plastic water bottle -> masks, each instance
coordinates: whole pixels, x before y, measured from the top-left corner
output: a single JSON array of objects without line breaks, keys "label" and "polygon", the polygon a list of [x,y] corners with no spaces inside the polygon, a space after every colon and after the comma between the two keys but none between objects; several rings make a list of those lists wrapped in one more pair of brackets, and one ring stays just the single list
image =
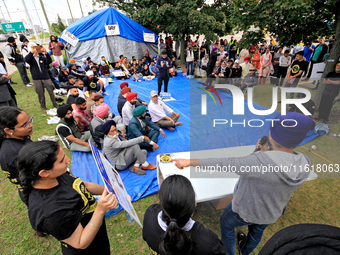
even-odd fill
[{"label": "plastic water bottle", "polygon": [[127,217],[129,223],[131,223],[135,221],[130,215],[127,211],[124,210]]},{"label": "plastic water bottle", "polygon": [[338,135],[333,133],[329,133],[330,136],[338,137]]}]

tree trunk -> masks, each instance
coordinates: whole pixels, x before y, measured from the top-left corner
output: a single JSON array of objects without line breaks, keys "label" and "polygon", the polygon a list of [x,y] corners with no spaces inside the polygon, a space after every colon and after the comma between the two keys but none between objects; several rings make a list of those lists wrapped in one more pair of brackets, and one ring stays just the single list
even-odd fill
[{"label": "tree trunk", "polygon": [[340,55],[340,12],[338,12],[336,16],[335,29],[335,39],[329,56],[327,65],[326,66],[319,85],[314,99],[317,111],[319,108],[321,99],[323,90],[324,90],[325,86],[322,82],[323,78],[330,72],[335,70],[336,63],[338,62]]},{"label": "tree trunk", "polygon": [[185,43],[185,35],[183,35],[180,39],[180,44],[181,42],[180,48],[181,46],[180,50],[180,54],[181,64],[185,64],[186,63],[185,60],[185,53],[184,55],[186,46]]}]

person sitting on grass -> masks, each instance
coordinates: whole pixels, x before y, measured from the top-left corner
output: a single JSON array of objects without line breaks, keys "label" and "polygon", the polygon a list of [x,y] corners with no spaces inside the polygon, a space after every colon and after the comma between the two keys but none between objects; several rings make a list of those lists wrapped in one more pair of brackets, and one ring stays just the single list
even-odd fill
[{"label": "person sitting on grass", "polygon": [[[182,122],[177,122],[180,116],[179,114],[175,112],[162,101],[158,99],[158,95],[156,91],[151,91],[150,93],[150,97],[151,99],[148,107],[152,120],[154,124],[161,128],[166,128],[170,130],[170,131],[174,131],[176,127],[182,125]],[[167,112],[171,115],[166,115],[165,111],[166,112]]]},{"label": "person sitting on grass", "polygon": [[91,152],[90,146],[88,142],[89,140],[93,140],[90,131],[87,131],[83,133],[79,131],[72,115],[72,107],[67,104],[60,106],[57,110],[57,115],[60,119],[60,120],[56,128],[56,132],[64,145],[68,150],[74,151]]},{"label": "person sitting on grass", "polygon": [[185,177],[181,175],[170,175],[161,184],[159,192],[159,204],[154,204],[148,207],[144,215],[143,226],[143,237],[153,254],[189,254],[194,255],[207,254],[226,255],[226,247],[214,232],[204,227],[202,223],[191,218],[195,212],[195,208],[197,204],[195,198],[195,192],[190,181]]},{"label": "person sitting on grass", "polygon": [[[49,141],[39,141],[25,145],[19,154],[18,159],[19,174],[22,185],[25,203],[28,205],[28,216],[33,229],[44,236],[51,235],[61,242],[61,249],[63,254],[94,254],[100,250],[100,254],[106,255],[110,255],[110,243],[107,234],[104,216],[106,211],[117,207],[118,203],[116,196],[108,192],[104,186],[94,183],[88,182],[84,182],[80,179],[70,174],[67,170],[70,160],[57,142]],[[93,195],[101,195],[97,203]]]},{"label": "person sitting on grass", "polygon": [[103,153],[114,166],[116,170],[126,170],[131,164],[135,164],[129,168],[130,171],[139,175],[145,175],[147,170],[154,170],[158,166],[150,164],[146,161],[147,155],[147,151],[140,149],[139,144],[144,141],[150,142],[150,139],[146,136],[140,136],[126,141],[126,137],[120,134],[116,127],[116,123],[112,120],[110,120],[102,125],[101,129],[105,135],[103,149]]},{"label": "person sitting on grass", "polygon": [[144,67],[142,71],[143,79],[146,80],[151,80],[155,78],[155,76],[152,76],[149,69],[148,65],[144,65]]},{"label": "person sitting on grass", "polygon": [[163,138],[165,137],[165,134],[163,130],[159,127],[145,118],[146,112],[146,106],[144,105],[140,105],[142,106],[139,106],[133,110],[133,116],[129,123],[128,128],[128,136],[129,140],[138,137],[146,135],[151,140],[150,142],[146,141],[139,143],[139,145],[141,149],[145,149],[149,151],[153,151],[153,149],[157,150],[159,147],[157,143],[159,134],[161,133]]},{"label": "person sitting on grass", "polygon": [[86,110],[86,101],[84,98],[78,97],[75,101],[76,107],[73,109],[72,114],[75,121],[77,125],[79,131],[81,132],[89,130],[89,126],[91,122],[91,118],[87,113],[85,110]]},{"label": "person sitting on grass", "polygon": [[69,72],[70,74],[75,76],[78,79],[84,79],[85,75],[85,71],[83,71],[79,70],[75,64],[70,64],[69,67]]},{"label": "person sitting on grass", "polygon": [[79,91],[77,87],[75,86],[71,86],[69,89],[70,94],[69,95],[67,99],[66,104],[70,105],[72,108],[73,109],[77,108],[76,107],[76,100],[79,96]]},{"label": "person sitting on grass", "polygon": [[66,66],[62,66],[60,69],[60,72],[58,76],[59,84],[60,82],[59,86],[62,87],[62,83],[66,83],[68,81],[69,71],[68,73],[68,68]]}]

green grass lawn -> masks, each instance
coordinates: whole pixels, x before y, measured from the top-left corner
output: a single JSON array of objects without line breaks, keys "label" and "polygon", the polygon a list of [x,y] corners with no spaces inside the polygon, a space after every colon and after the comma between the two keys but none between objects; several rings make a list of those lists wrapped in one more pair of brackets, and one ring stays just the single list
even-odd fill
[{"label": "green grass lawn", "polygon": [[[265,232],[261,242],[254,252],[256,255],[270,237],[282,228],[299,223],[321,223],[340,227],[339,211],[340,207],[338,196],[340,181],[336,178],[320,178],[316,180],[304,183],[293,195],[289,203],[287,212],[274,224],[269,225]],[[26,206],[21,202],[16,189],[4,176],[1,170],[0,177],[0,243],[0,254],[61,254],[60,243],[53,238],[37,238],[29,223]],[[142,238],[142,230],[136,223],[128,224],[124,211],[107,219],[106,221],[112,254],[151,254]],[[38,99],[33,87],[27,88],[23,85],[17,71],[15,72],[12,79],[19,84],[13,86],[17,94],[18,106],[26,111],[29,116],[34,116],[34,132],[31,139],[35,141],[43,135],[55,135],[55,125],[47,125],[48,116],[45,111],[40,110]],[[296,151],[302,152],[309,156],[313,165],[320,164],[330,164],[328,161],[339,164],[340,138],[327,136],[318,138],[302,147],[297,147]],[[220,235],[219,217],[223,210],[216,211],[210,202],[198,204],[193,218],[201,222],[208,228]],[[255,90],[254,101],[266,107],[271,107],[271,85],[257,85]],[[133,203],[141,221],[148,206],[159,201],[156,194]],[[333,133],[340,134],[339,120],[335,119],[330,125]],[[339,116],[340,105],[338,101],[333,108],[333,116]],[[46,93],[47,108],[53,108],[47,93]],[[308,151],[312,144],[318,146],[315,151]],[[315,91],[311,91],[314,98]],[[72,156],[68,150],[67,155]]]}]

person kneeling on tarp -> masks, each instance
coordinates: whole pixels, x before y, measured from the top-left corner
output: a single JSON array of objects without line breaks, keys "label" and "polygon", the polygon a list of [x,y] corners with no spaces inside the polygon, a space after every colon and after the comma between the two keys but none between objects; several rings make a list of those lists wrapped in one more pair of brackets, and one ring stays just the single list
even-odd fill
[{"label": "person kneeling on tarp", "polygon": [[[144,175],[147,173],[143,170],[152,170],[156,169],[156,165],[149,164],[146,160],[147,155],[147,151],[140,149],[139,144],[144,141],[150,142],[150,139],[146,136],[140,136],[130,140],[126,140],[124,136],[119,134],[119,131],[117,130],[115,121],[111,120],[102,125],[102,132],[105,134],[103,146],[103,153],[109,160],[116,170],[124,170],[133,163],[135,164],[129,168],[130,171],[139,175]],[[140,170],[140,165],[142,165]]]},{"label": "person kneeling on tarp", "polygon": [[143,224],[143,238],[147,243],[153,254],[189,254],[193,255],[200,254],[215,254],[226,255],[226,248],[217,235],[210,230],[204,227],[202,223],[194,220],[191,218],[194,213],[196,205],[194,190],[189,180],[185,177],[181,175],[171,175],[164,180],[160,187],[159,196],[159,204],[153,204],[145,212]]},{"label": "person kneeling on tarp", "polygon": [[[165,137],[165,134],[163,130],[159,127],[145,118],[146,112],[146,106],[144,105],[140,105],[142,106],[139,106],[133,110],[133,117],[130,121],[128,127],[128,136],[129,140],[143,135],[147,136],[151,141],[149,144],[149,142],[145,140],[139,144],[141,149],[145,149],[149,151],[153,151],[154,148],[156,150],[160,147],[157,145],[159,133],[161,133],[163,138]],[[153,130],[150,129],[152,128]]]}]

